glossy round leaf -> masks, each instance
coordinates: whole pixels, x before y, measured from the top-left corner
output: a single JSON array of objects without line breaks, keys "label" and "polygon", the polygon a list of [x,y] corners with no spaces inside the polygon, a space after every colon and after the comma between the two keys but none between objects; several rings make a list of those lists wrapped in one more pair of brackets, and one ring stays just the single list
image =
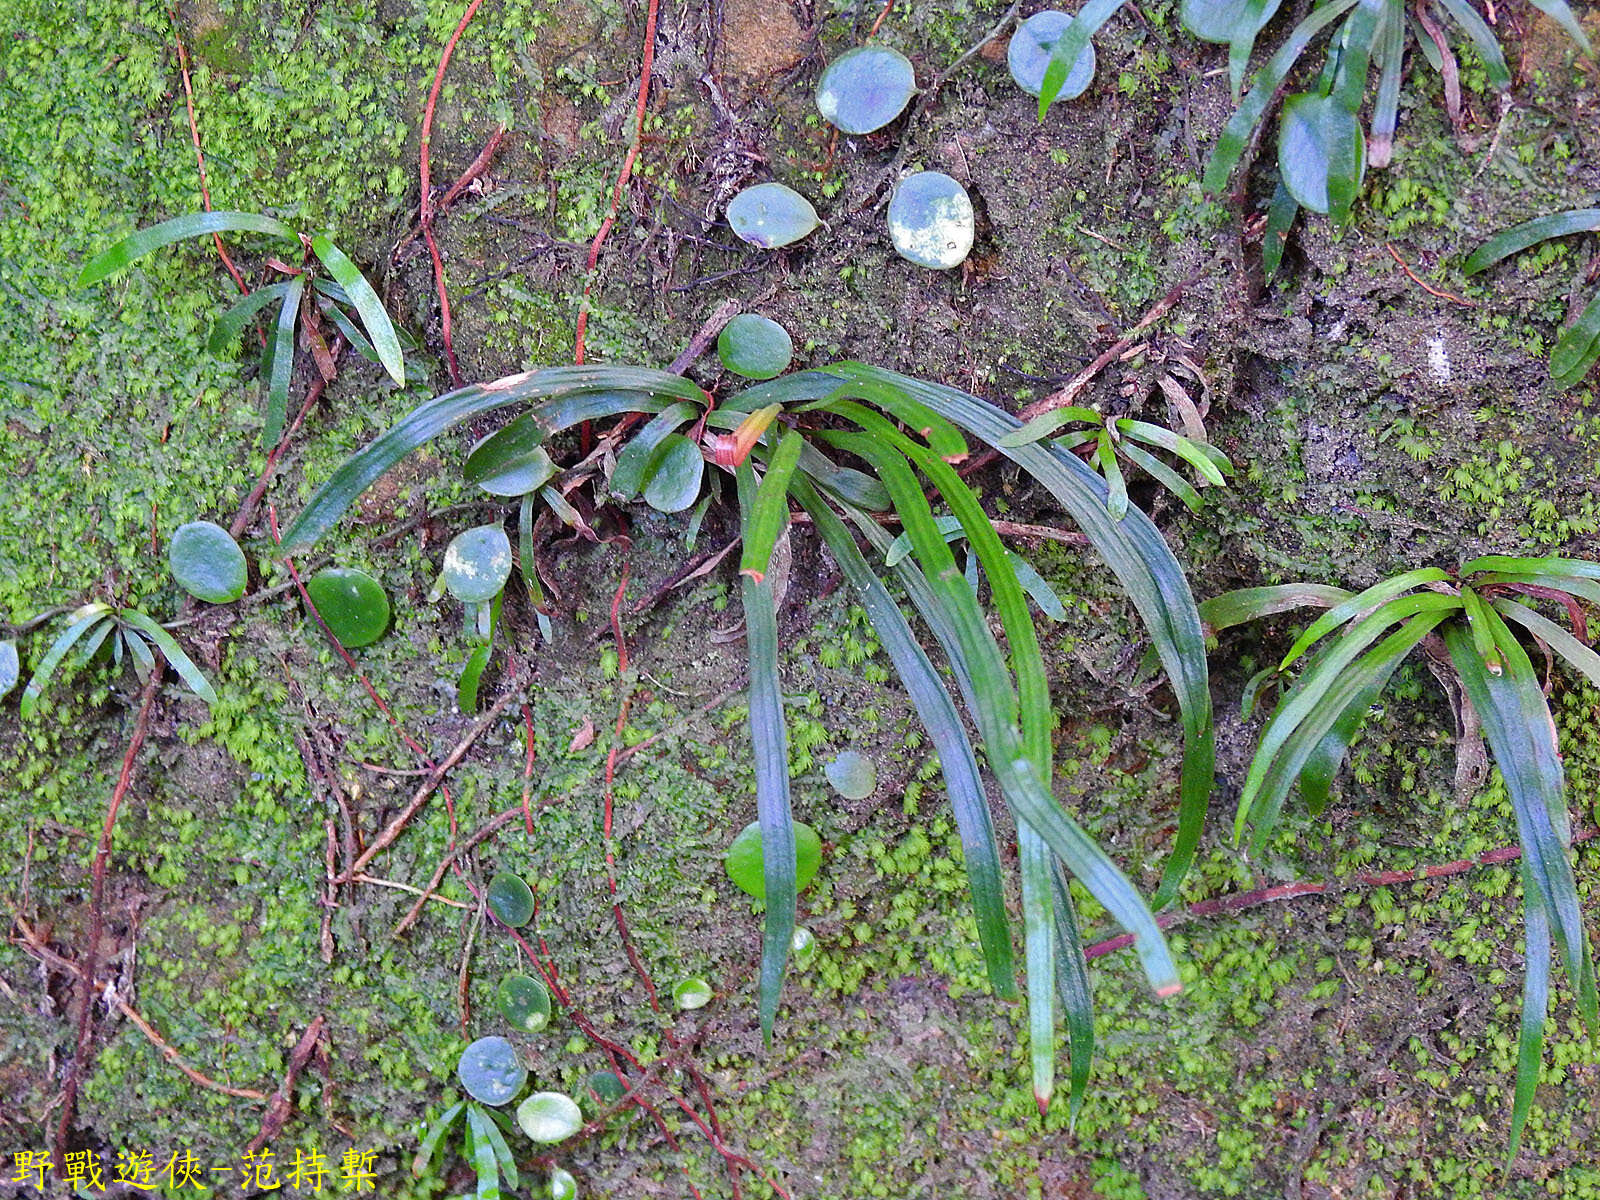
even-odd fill
[{"label": "glossy round leaf", "polygon": [[1342,220],[1347,214],[1364,175],[1365,145],[1359,119],[1332,96],[1302,94],[1289,97],[1283,105],[1279,137],[1279,166],[1283,184],[1292,197],[1307,209]]},{"label": "glossy round leaf", "polygon": [[1250,15],[1255,0],[1182,0],[1180,7],[1180,20],[1187,30],[1202,40],[1225,45],[1241,38],[1253,37],[1273,17],[1279,4],[1272,0],[1260,6],[1254,19]]},{"label": "glossy round leaf", "polygon": [[551,1200],[575,1200],[578,1195],[578,1186],[576,1180],[570,1173],[559,1167],[551,1167],[549,1175],[549,1187]]},{"label": "glossy round leaf", "polygon": [[526,924],[532,917],[534,904],[531,890],[523,879],[509,872],[500,872],[491,879],[487,891],[487,905],[496,918],[508,926],[516,928]]},{"label": "glossy round leaf", "polygon": [[881,46],[864,46],[846,52],[831,62],[820,76],[816,97],[817,106],[823,117],[844,133],[855,135],[870,133],[885,126],[903,112],[915,90],[915,76],[911,62],[897,51]]},{"label": "glossy round leaf", "polygon": [[974,210],[968,194],[958,181],[940,172],[920,172],[903,179],[895,190],[888,209],[889,231],[896,251],[903,257],[920,266],[940,270],[957,267],[972,249],[975,227]]},{"label": "glossy round leaf", "polygon": [[[1048,10],[1036,14],[1021,23],[1012,37],[1008,48],[1007,61],[1013,80],[1028,95],[1038,97],[1043,87],[1044,78],[1055,46],[1072,22],[1072,16],[1063,12]],[[1092,41],[1086,43],[1073,65],[1058,95],[1057,100],[1070,100],[1083,94],[1092,82],[1097,66]]]},{"label": "glossy round leaf", "polygon": [[15,641],[0,641],[0,700],[13,690],[20,678],[20,660]]},{"label": "glossy round leaf", "polygon": [[247,582],[247,564],[244,554],[232,536],[223,528],[211,522],[201,521],[183,524],[174,533],[169,544],[168,561],[174,578],[185,591],[200,600],[215,604],[230,603],[243,595]]},{"label": "glossy round leaf", "polygon": [[861,800],[867,798],[876,790],[877,778],[876,766],[870,758],[856,750],[844,750],[824,767],[824,774],[831,786],[843,797],[850,800]]},{"label": "glossy round leaf", "polygon": [[314,575],[306,584],[307,591],[318,612],[342,646],[348,649],[368,645],[382,635],[390,621],[390,606],[382,586],[367,573],[351,568],[325,568]]},{"label": "glossy round leaf", "polygon": [[492,496],[519,497],[539,488],[556,473],[556,466],[540,443],[543,435],[543,428],[519,418],[500,430],[480,440],[469,454],[463,469],[464,477]]},{"label": "glossy round leaf", "polygon": [[727,219],[734,233],[744,241],[761,248],[776,248],[788,245],[809,235],[820,224],[815,209],[806,198],[785,185],[769,182],[745,188],[733,197],[726,210]]},{"label": "glossy round leaf", "polygon": [[816,950],[816,943],[814,934],[807,927],[797,926],[791,937],[791,960],[796,970],[804,970],[809,968],[815,960]]},{"label": "glossy round leaf", "polygon": [[[730,877],[739,888],[758,900],[765,899],[764,862],[759,822],[751,822],[731,843],[725,855],[725,866]],[[797,891],[804,889],[815,876],[820,866],[821,852],[820,838],[811,826],[797,821],[793,823],[796,850],[796,879]]]},{"label": "glossy round leaf", "polygon": [[706,980],[696,977],[691,977],[680,982],[673,988],[673,997],[679,1009],[687,1011],[704,1007],[714,996],[713,990]]},{"label": "glossy round leaf", "polygon": [[789,367],[793,354],[793,343],[787,331],[774,320],[752,313],[745,313],[734,317],[725,325],[718,338],[717,346],[719,358],[729,371],[749,379],[764,380],[774,378]]},{"label": "glossy round leaf", "polygon": [[699,496],[704,472],[704,461],[700,449],[682,434],[671,434],[663,439],[647,468],[642,497],[650,506],[664,513],[675,513],[691,507]]},{"label": "glossy round leaf", "polygon": [[526,1082],[527,1074],[512,1043],[504,1037],[491,1036],[477,1039],[464,1050],[458,1063],[457,1074],[464,1089],[478,1102],[497,1107],[506,1104],[516,1096]]},{"label": "glossy round leaf", "polygon": [[549,994],[545,984],[534,978],[517,973],[503,977],[498,989],[499,1006],[503,1015],[516,1028],[527,1033],[537,1032],[548,1023],[551,1011]]},{"label": "glossy round leaf", "polygon": [[554,1092],[540,1092],[527,1097],[516,1109],[517,1123],[531,1140],[542,1143],[559,1142],[577,1132],[583,1124],[582,1115],[578,1105],[568,1096]]},{"label": "glossy round leaf", "polygon": [[510,575],[512,564],[510,541],[504,529],[498,525],[483,525],[466,530],[451,541],[444,555],[442,574],[445,585],[452,595],[465,603],[480,604],[489,602],[501,592]]},{"label": "glossy round leaf", "polygon": [[591,1073],[584,1081],[582,1091],[585,1102],[596,1112],[620,1101],[627,1095],[627,1089],[619,1077],[612,1071],[604,1070]]}]

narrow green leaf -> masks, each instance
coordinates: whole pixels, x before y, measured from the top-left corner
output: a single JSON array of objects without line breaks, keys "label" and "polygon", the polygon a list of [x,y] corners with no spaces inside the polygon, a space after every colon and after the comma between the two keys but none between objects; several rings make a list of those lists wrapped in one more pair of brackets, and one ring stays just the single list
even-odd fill
[{"label": "narrow green leaf", "polygon": [[260,232],[291,239],[295,237],[293,229],[263,214],[213,211],[185,215],[139,230],[118,242],[91,260],[83,269],[77,282],[80,287],[98,282],[157,249],[188,238],[223,232]]},{"label": "narrow green leaf", "polygon": [[[1554,556],[1538,557],[1512,557],[1497,555],[1488,555],[1471,560],[1460,567],[1463,578],[1485,572],[1512,575],[1541,576],[1565,576],[1581,579],[1600,580],[1600,562]],[[1537,582],[1533,579],[1523,579],[1516,582]],[[1474,583],[1499,581],[1486,579]]]},{"label": "narrow green leaf", "polygon": [[414,1176],[420,1178],[425,1172],[442,1139],[457,1117],[464,1111],[465,1102],[458,1102],[448,1108],[427,1131],[411,1164],[411,1170]]},{"label": "narrow green leaf", "polygon": [[546,600],[542,585],[538,577],[533,533],[534,523],[534,494],[526,494],[520,500],[518,523],[519,567],[529,602],[541,619],[545,617]]},{"label": "narrow green leaf", "polygon": [[495,1119],[496,1116],[508,1120],[502,1115],[474,1108],[475,1113],[482,1119],[479,1128],[480,1139],[487,1140],[492,1149],[502,1178],[508,1188],[516,1188],[519,1183],[519,1176],[514,1157]]},{"label": "narrow green leaf", "polygon": [[958,462],[966,457],[969,449],[965,439],[956,425],[893,385],[875,379],[849,380],[823,400],[800,406],[799,411],[818,409],[835,411],[852,400],[862,400],[879,407],[892,418],[907,426],[928,444],[933,451],[948,462]]},{"label": "narrow green leaf", "polygon": [[1403,3],[1396,4],[1391,0],[1386,8],[1374,51],[1380,73],[1379,83],[1370,121],[1369,162],[1374,169],[1388,167],[1392,157],[1394,137],[1397,126],[1402,79],[1406,28]]},{"label": "narrow green leaf", "polygon": [[458,389],[423,403],[391,429],[351,456],[316,493],[283,537],[280,555],[298,555],[315,545],[366,488],[420,446],[465,421],[506,406],[525,401],[541,401],[530,415],[547,437],[572,425],[625,412],[659,412],[672,399],[704,400],[704,394],[694,383],[663,371],[640,368],[587,366],[544,368]]},{"label": "narrow green leaf", "polygon": [[1217,193],[1223,189],[1282,84],[1309,43],[1321,30],[1341,17],[1355,5],[1358,0],[1334,0],[1314,11],[1294,29],[1278,50],[1253,77],[1251,89],[1227,123],[1207,164],[1202,186],[1207,192]]},{"label": "narrow green leaf", "polygon": [[1097,426],[1105,424],[1102,415],[1093,409],[1074,405],[1067,405],[1044,412],[998,440],[997,445],[1006,448],[1024,445],[1040,440],[1052,434],[1063,425],[1073,421],[1084,422]]},{"label": "narrow green leaf", "polygon": [[637,495],[664,439],[699,412],[698,406],[685,402],[678,402],[668,406],[646,423],[618,453],[615,466],[606,488],[612,495],[623,501],[631,500]]},{"label": "narrow green leaf", "polygon": [[1583,27],[1565,0],[1528,0],[1532,6],[1552,17],[1569,34],[1585,55],[1594,56],[1594,49]]},{"label": "narrow green leaf", "polygon": [[1129,499],[1124,478],[1116,459],[1116,454],[1108,432],[1102,431],[1098,439],[1093,461],[1108,485],[1107,511],[1112,518],[1119,521],[1126,517],[1129,506]]},{"label": "narrow green leaf", "polygon": [[499,1171],[493,1143],[489,1135],[489,1124],[475,1104],[467,1109],[467,1139],[469,1155],[474,1167],[476,1179],[475,1200],[500,1200]]},{"label": "narrow green leaf", "polygon": [[481,678],[489,662],[492,651],[492,642],[483,642],[477,646],[469,657],[458,680],[457,699],[458,709],[463,713],[476,712],[478,705],[478,691]]},{"label": "narrow green leaf", "polygon": [[83,640],[79,648],[77,662],[80,667],[88,665],[105,642],[107,637],[115,630],[115,622],[105,621],[93,629]]},{"label": "narrow green leaf", "polygon": [[312,238],[312,249],[343,289],[359,315],[380,361],[397,386],[405,386],[405,371],[403,353],[390,318],[372,286],[346,255],[324,235],[318,234]]},{"label": "narrow green leaf", "polygon": [[1496,35],[1477,12],[1464,0],[1438,0],[1441,5],[1472,42],[1484,64],[1491,85],[1500,90],[1507,90],[1511,87],[1512,75]]},{"label": "narrow green leaf", "polygon": [[1306,607],[1330,608],[1351,597],[1351,593],[1345,589],[1330,585],[1296,583],[1233,590],[1207,600],[1199,604],[1199,614],[1207,630],[1214,633],[1267,616]]},{"label": "narrow green leaf", "polygon": [[1056,945],[1057,990],[1066,1019],[1069,1038],[1069,1128],[1073,1126],[1082,1108],[1092,1064],[1095,1039],[1092,996],[1082,942],[1070,893],[1059,862],[1052,861],[1052,874],[1055,896],[1054,906]]},{"label": "narrow green leaf", "polygon": [[[1006,914],[998,846],[973,747],[952,700],[902,612],[854,542],[845,526],[804,478],[795,479],[790,490],[812,518],[813,525],[852,586],[933,742],[961,839],[969,889],[990,984],[998,996],[1012,1000],[1016,994],[1009,923]],[[883,531],[867,518],[871,533]]]},{"label": "narrow green leaf", "polygon": [[364,358],[376,365],[381,365],[375,349],[365,335],[339,304],[324,300],[318,303],[319,310],[331,320],[350,346]]},{"label": "narrow green leaf", "polygon": [[799,459],[802,437],[798,431],[788,430],[769,460],[766,472],[755,493],[750,510],[743,520],[743,548],[740,566],[741,575],[758,583],[763,582],[776,543],[789,523],[787,491]]},{"label": "narrow green leaf", "polygon": [[156,668],[155,654],[150,644],[131,629],[124,629],[118,632],[120,643],[125,644],[134,663],[135,670],[142,682],[147,681]]},{"label": "narrow green leaf", "polygon": [[1514,600],[1498,598],[1491,602],[1494,608],[1507,617],[1516,621],[1568,663],[1587,677],[1595,686],[1600,687],[1600,655],[1561,626],[1547,619],[1530,608]]},{"label": "narrow green leaf", "polygon": [[797,468],[820,488],[845,503],[874,512],[885,512],[890,506],[889,494],[880,481],[860,471],[835,464],[809,441],[804,441]]},{"label": "narrow green leaf", "polygon": [[269,448],[276,445],[282,435],[287,415],[287,398],[292,377],[295,355],[295,341],[294,332],[304,287],[304,276],[299,276],[287,282],[277,320],[269,336],[266,354],[268,389],[262,443]]},{"label": "narrow green leaf", "polygon": [[1313,817],[1322,814],[1330,795],[1332,782],[1344,760],[1350,746],[1386,682],[1386,678],[1377,678],[1355,697],[1338,717],[1301,769],[1298,782],[1301,795]]},{"label": "narrow green leaf", "polygon": [[1209,444],[1199,442],[1161,426],[1128,418],[1120,418],[1114,423],[1118,432],[1175,454],[1194,467],[1207,482],[1214,486],[1226,486],[1225,474],[1232,471],[1232,464],[1222,452]]},{"label": "narrow green leaf", "polygon": [[219,354],[235,344],[245,325],[265,306],[284,297],[289,289],[289,283],[285,282],[258,288],[247,294],[215,321],[208,339],[208,351],[213,354]]},{"label": "narrow green leaf", "polygon": [[1597,292],[1574,323],[1562,332],[1551,355],[1550,368],[1552,382],[1560,389],[1570,388],[1582,380],[1600,357],[1600,292]]},{"label": "narrow green leaf", "polygon": [[1050,850],[1044,839],[1023,820],[1017,826],[1019,864],[1025,939],[1025,963],[1031,1073],[1034,1097],[1041,1116],[1047,1111],[1054,1087],[1055,1039],[1056,931]]},{"label": "narrow green leaf", "polygon": [[1463,586],[1460,590],[1462,605],[1474,646],[1490,672],[1499,676],[1503,667],[1495,642],[1493,631],[1489,624],[1486,609],[1482,600],[1472,588]]},{"label": "narrow green leaf", "polygon": [[219,701],[217,695],[203,674],[169,633],[143,612],[125,607],[116,613],[119,620],[131,626],[150,639],[188,687],[209,704],[214,705]]},{"label": "narrow green leaf", "polygon": [[[796,918],[796,853],[789,785],[786,726],[779,676],[775,596],[772,583],[743,574],[740,581],[746,627],[749,722],[755,765],[757,811],[762,836],[765,913],[758,1007],[764,1040],[770,1044]],[[748,532],[755,515],[758,488],[748,459],[737,468],[736,479],[742,526]]]},{"label": "narrow green leaf", "polygon": [[1463,269],[1466,274],[1475,274],[1511,255],[1543,241],[1576,233],[1600,231],[1600,208],[1568,210],[1532,219],[1505,230],[1491,238],[1476,249],[1467,260]]},{"label": "narrow green leaf", "polygon": [[1052,50],[1039,93],[1038,117],[1043,120],[1051,103],[1058,97],[1080,55],[1103,25],[1121,8],[1125,0],[1088,0],[1072,20]]},{"label": "narrow green leaf", "polygon": [[1506,1164],[1508,1170],[1516,1158],[1538,1086],[1541,1066],[1544,1027],[1547,1015],[1552,954],[1549,916],[1527,858],[1519,862],[1525,910],[1524,975],[1516,1077]]},{"label": "narrow green leaf", "polygon": [[1279,664],[1279,670],[1286,670],[1315,642],[1342,624],[1365,613],[1374,611],[1391,599],[1414,588],[1434,582],[1447,582],[1450,576],[1439,568],[1421,568],[1406,572],[1371,587],[1336,604],[1314,622],[1297,640]]},{"label": "narrow green leaf", "polygon": [[1384,10],[1389,0],[1360,0],[1341,30],[1342,46],[1334,99],[1351,114],[1359,112],[1366,89],[1371,57],[1384,23]]},{"label": "narrow green leaf", "polygon": [[79,608],[69,616],[67,627],[52,644],[30,678],[20,699],[20,716],[24,721],[33,715],[39,699],[61,661],[83,635],[111,613],[109,606],[99,603],[90,603]]}]

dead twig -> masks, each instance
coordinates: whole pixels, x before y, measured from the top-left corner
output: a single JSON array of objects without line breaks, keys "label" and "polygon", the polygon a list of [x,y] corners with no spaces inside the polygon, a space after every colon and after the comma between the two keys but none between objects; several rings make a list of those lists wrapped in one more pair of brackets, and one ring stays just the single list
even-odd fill
[{"label": "dead twig", "polygon": [[1476,303],[1450,292],[1436,288],[1418,276],[1406,262],[1392,244],[1386,242],[1385,246],[1391,256],[1409,278],[1430,295],[1469,308],[1479,307]]}]

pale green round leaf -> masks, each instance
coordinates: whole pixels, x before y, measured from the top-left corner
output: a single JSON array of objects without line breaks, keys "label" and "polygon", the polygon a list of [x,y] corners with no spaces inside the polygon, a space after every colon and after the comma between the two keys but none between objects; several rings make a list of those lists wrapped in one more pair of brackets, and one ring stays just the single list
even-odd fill
[{"label": "pale green round leaf", "polygon": [[1332,96],[1302,94],[1289,97],[1283,104],[1279,136],[1279,167],[1285,188],[1296,201],[1311,211],[1341,217],[1346,214],[1364,175],[1365,144],[1359,119]]},{"label": "pale green round leaf", "polygon": [[1253,0],[1182,0],[1180,7],[1180,20],[1187,30],[1202,40],[1224,45],[1242,37],[1251,37],[1262,28],[1275,13],[1279,5],[1278,0],[1270,0],[1260,7],[1254,20],[1249,19]]},{"label": "pale green round leaf", "polygon": [[542,1143],[554,1143],[569,1137],[581,1128],[583,1121],[579,1106],[565,1094],[553,1092],[540,1092],[527,1097],[516,1109],[517,1123],[531,1140]]},{"label": "pale green round leaf", "polygon": [[[731,843],[725,855],[725,866],[730,877],[739,888],[758,900],[765,899],[764,862],[759,822],[751,822]],[[793,825],[796,848],[796,889],[803,890],[815,876],[820,866],[821,842],[815,830],[807,824],[795,821]]]},{"label": "pale green round leaf", "polygon": [[457,1073],[462,1086],[476,1101],[496,1107],[506,1104],[516,1096],[526,1082],[527,1074],[511,1042],[500,1036],[478,1038],[464,1050],[458,1063]]},{"label": "pale green round leaf", "polygon": [[796,926],[791,937],[791,960],[796,970],[804,970],[809,968],[815,960],[816,950],[815,936],[807,927]]},{"label": "pale green round leaf", "polygon": [[863,800],[876,790],[877,776],[876,766],[870,758],[856,750],[844,750],[824,767],[824,774],[831,786],[844,798],[852,800]]},{"label": "pale green round leaf", "polygon": [[0,700],[13,690],[20,678],[20,660],[15,641],[0,641]]},{"label": "pale green round leaf", "polygon": [[806,198],[785,185],[769,182],[745,188],[733,197],[726,210],[727,220],[734,233],[744,241],[761,248],[776,248],[788,245],[809,235],[819,223],[815,209]]},{"label": "pale green round leaf", "polygon": [[732,318],[719,334],[717,346],[719,358],[729,371],[749,379],[764,380],[774,378],[789,367],[793,353],[792,339],[782,326],[766,317],[751,313],[744,313]]},{"label": "pale green round leaf", "polygon": [[549,1187],[551,1200],[575,1200],[578,1195],[578,1186],[576,1180],[570,1173],[559,1167],[552,1167],[549,1176]]},{"label": "pale green round leaf", "polygon": [[183,524],[172,534],[168,554],[169,566],[176,581],[189,594],[207,603],[220,604],[236,601],[245,591],[247,580],[247,564],[244,554],[232,536],[221,527],[207,520]]},{"label": "pale green round leaf", "polygon": [[[503,978],[498,989],[498,1002],[502,1013],[511,1024],[523,1032],[532,1033],[542,1029],[549,1021],[551,1006],[548,990],[540,980],[520,974],[510,974]],[[530,892],[530,917],[531,913],[531,896]]]},{"label": "pale green round leaf", "polygon": [[442,575],[446,587],[452,595],[465,603],[479,604],[488,602],[501,592],[510,575],[512,564],[510,541],[504,529],[498,525],[483,525],[466,530],[451,541],[444,555]]},{"label": "pale green round leaf", "polygon": [[500,872],[490,880],[487,891],[487,905],[495,917],[507,926],[517,929],[532,919],[534,904],[532,891],[523,879],[509,872]]},{"label": "pale green round leaf", "polygon": [[585,1104],[595,1113],[620,1101],[627,1095],[627,1088],[613,1071],[603,1070],[591,1073],[584,1081],[581,1093]]},{"label": "pale green round leaf", "polygon": [[325,568],[314,575],[306,584],[306,589],[319,614],[342,646],[348,649],[368,645],[382,635],[390,621],[390,606],[382,586],[367,573],[351,568]]},{"label": "pale green round leaf", "polygon": [[543,432],[538,426],[518,420],[479,441],[469,454],[463,469],[463,476],[489,494],[504,497],[519,497],[539,488],[556,474],[556,466],[539,442]]},{"label": "pale green round leaf", "polygon": [[713,990],[707,981],[698,977],[690,977],[679,982],[673,989],[673,997],[679,1009],[687,1011],[704,1007],[714,996]]},{"label": "pale green round leaf", "polygon": [[881,46],[863,46],[844,53],[827,65],[819,80],[815,102],[823,117],[844,133],[855,135],[870,133],[883,127],[900,115],[915,91],[915,75],[911,62],[897,51]]},{"label": "pale green round leaf", "polygon": [[[1012,37],[1007,51],[1007,61],[1013,80],[1028,95],[1038,97],[1043,87],[1044,79],[1055,46],[1072,22],[1072,16],[1063,12],[1048,10],[1036,14],[1021,23]],[[1087,90],[1095,75],[1096,61],[1094,48],[1091,40],[1078,55],[1058,95],[1057,100],[1073,100]]]},{"label": "pale green round leaf", "polygon": [[903,257],[920,266],[940,270],[957,267],[971,251],[975,229],[974,209],[966,190],[954,178],[939,172],[920,172],[903,179],[895,190],[888,209],[889,232],[896,251]]},{"label": "pale green round leaf", "polygon": [[699,496],[704,472],[704,460],[699,447],[682,434],[670,434],[662,440],[646,470],[643,497],[650,506],[663,513],[675,513],[691,507]]}]

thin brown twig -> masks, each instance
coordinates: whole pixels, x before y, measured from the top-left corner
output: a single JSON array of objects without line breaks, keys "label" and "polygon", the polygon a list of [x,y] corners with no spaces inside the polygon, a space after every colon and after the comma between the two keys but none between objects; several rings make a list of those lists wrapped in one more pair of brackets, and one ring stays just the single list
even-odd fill
[{"label": "thin brown twig", "polygon": [[[212,211],[205,160],[198,129],[187,53],[182,38],[175,33],[174,39],[177,50],[183,87],[185,92],[188,120],[194,149],[196,154],[199,178],[199,186],[204,212]],[[241,274],[231,259],[218,232],[212,234],[219,257],[241,293],[246,294],[250,291]],[[264,346],[265,333],[258,331]]]},{"label": "thin brown twig", "polygon": [[1406,262],[1391,243],[1386,242],[1385,246],[1391,256],[1409,278],[1430,295],[1469,308],[1479,307],[1476,303],[1450,292],[1434,287],[1418,276]]}]

